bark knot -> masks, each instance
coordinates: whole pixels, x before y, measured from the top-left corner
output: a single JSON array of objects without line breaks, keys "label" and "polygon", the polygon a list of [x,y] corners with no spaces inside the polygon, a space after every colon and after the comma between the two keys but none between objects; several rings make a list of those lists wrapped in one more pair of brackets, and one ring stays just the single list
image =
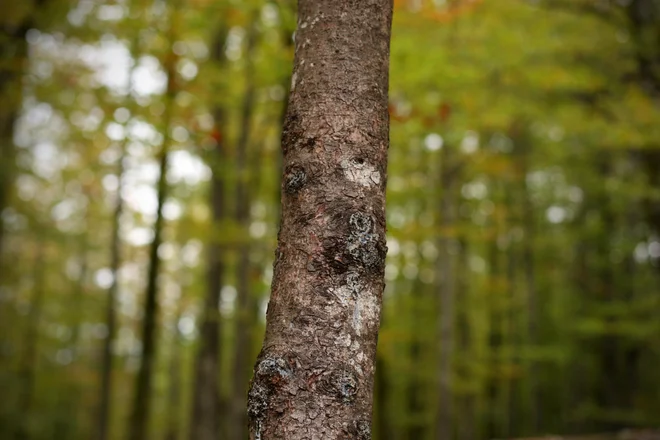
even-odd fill
[{"label": "bark knot", "polygon": [[347,250],[354,260],[369,268],[376,267],[381,264],[381,253],[379,250],[379,236],[374,231],[374,222],[371,216],[358,211],[352,214],[349,219],[350,233],[347,242]]},{"label": "bark knot", "polygon": [[305,171],[301,166],[295,165],[288,166],[285,172],[285,192],[290,195],[297,193],[306,184],[307,180],[307,175]]}]

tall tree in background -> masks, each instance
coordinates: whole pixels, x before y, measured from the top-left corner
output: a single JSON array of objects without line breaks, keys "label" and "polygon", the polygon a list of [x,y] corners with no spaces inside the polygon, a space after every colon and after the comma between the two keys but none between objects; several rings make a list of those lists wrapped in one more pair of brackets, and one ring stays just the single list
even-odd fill
[{"label": "tall tree in background", "polygon": [[[2,252],[4,241],[4,222],[2,213],[8,207],[15,173],[14,168],[15,164],[14,127],[19,114],[22,102],[22,87],[21,82],[28,63],[28,46],[26,38],[28,31],[36,26],[36,16],[48,2],[47,0],[35,0],[32,5],[22,9],[13,5],[3,5],[6,9],[0,22],[0,95],[4,99],[0,108],[0,253]],[[0,275],[3,270],[0,266]]]},{"label": "tall tree in background", "polygon": [[[165,94],[165,111],[163,117],[163,130],[164,136],[158,156],[159,168],[159,176],[157,186],[157,207],[153,238],[149,250],[149,262],[146,287],[144,316],[142,324],[142,353],[140,367],[136,380],[135,392],[129,432],[129,440],[142,440],[148,438],[148,427],[151,405],[150,392],[155,368],[157,340],[156,333],[158,326],[158,277],[161,263],[161,259],[158,252],[161,244],[164,225],[163,209],[168,191],[167,176],[169,151],[171,142],[170,134],[177,91],[176,66],[177,57],[173,50],[168,50],[164,64],[167,81],[167,88]],[[175,19],[178,9],[172,5],[170,13],[169,47],[175,42]]]},{"label": "tall tree in background", "polygon": [[253,15],[248,31],[245,52],[246,62],[244,74],[246,83],[246,88],[242,99],[240,119],[240,130],[236,148],[236,171],[237,175],[235,191],[235,220],[244,232],[241,242],[238,248],[238,259],[236,271],[237,293],[234,340],[233,383],[231,405],[232,412],[230,440],[243,440],[246,436],[245,398],[247,389],[247,371],[249,367],[249,357],[251,352],[250,335],[254,320],[251,305],[253,301],[250,289],[250,256],[248,228],[250,211],[250,197],[248,185],[249,169],[247,161],[250,129],[255,102],[254,65],[253,59],[257,36],[257,13]]},{"label": "tall tree in background", "polygon": [[14,440],[27,440],[31,437],[30,430],[33,421],[32,416],[35,394],[36,369],[38,364],[40,328],[42,318],[46,285],[45,280],[46,271],[45,266],[45,255],[46,251],[44,243],[37,243],[34,267],[34,278],[33,295],[30,302],[28,325],[24,335],[23,348],[19,369],[20,385],[20,391],[18,407],[21,412],[21,418],[18,422]]},{"label": "tall tree in background", "polygon": [[436,440],[450,440],[453,436],[453,393],[451,388],[452,380],[452,364],[454,353],[454,325],[455,279],[454,258],[451,250],[454,240],[452,236],[454,226],[454,195],[458,165],[449,144],[442,148],[441,162],[440,183],[442,194],[439,204],[439,222],[441,229],[441,236],[438,241],[438,245],[441,255],[438,259],[438,273],[439,277],[438,296],[439,309],[438,322],[438,350],[439,354],[438,375],[438,401],[435,436]]},{"label": "tall tree in background", "polygon": [[392,2],[388,0],[322,2],[318,0],[299,0],[294,67],[289,102],[282,139],[283,165],[282,217],[263,349],[258,357],[248,398],[249,431],[251,439],[370,438],[374,365],[384,283],[385,243],[385,193],[389,124],[388,105],[389,51],[392,11]]},{"label": "tall tree in background", "polygon": [[[213,110],[214,120],[214,128],[213,137],[215,144],[209,158],[211,173],[210,201],[213,224],[212,238],[208,248],[207,284],[200,327],[200,344],[195,363],[192,411],[190,426],[190,440],[217,440],[220,429],[219,417],[221,406],[218,381],[221,362],[221,316],[219,312],[220,293],[223,282],[225,264],[223,248],[219,241],[216,230],[218,226],[226,217],[225,183],[224,172],[226,168],[226,147],[224,138],[226,129],[226,113],[221,104],[216,103]],[[226,61],[225,52],[226,28],[223,24],[216,32],[211,46],[212,50],[211,55],[212,59],[219,67],[223,67]]]}]

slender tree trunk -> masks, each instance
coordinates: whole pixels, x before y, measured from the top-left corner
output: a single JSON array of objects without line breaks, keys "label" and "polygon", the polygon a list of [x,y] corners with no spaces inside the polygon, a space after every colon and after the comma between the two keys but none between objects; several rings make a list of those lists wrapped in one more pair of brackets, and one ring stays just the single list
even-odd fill
[{"label": "slender tree trunk", "polygon": [[[529,346],[534,350],[538,344],[538,325],[539,316],[536,284],[535,263],[534,244],[536,227],[535,226],[534,210],[529,187],[526,182],[526,177],[529,170],[528,152],[523,152],[522,166],[523,192],[523,219],[525,235],[523,243],[523,258],[522,262],[527,301],[527,319],[528,325],[527,329]],[[530,360],[528,367],[528,385],[530,406],[529,410],[530,424],[533,433],[539,433],[542,426],[541,396],[538,384],[538,370],[535,360]]]},{"label": "slender tree trunk", "polygon": [[393,429],[389,415],[388,408],[390,385],[388,381],[387,364],[383,355],[378,355],[376,360],[375,379],[375,384],[376,412],[375,419],[377,438],[380,440],[393,440]]},{"label": "slender tree trunk", "polygon": [[27,319],[27,326],[20,365],[19,377],[20,381],[20,390],[18,406],[20,417],[15,435],[15,440],[27,440],[31,438],[30,430],[35,388],[36,371],[38,362],[39,342],[39,329],[41,322],[45,290],[45,251],[43,243],[37,243],[36,257],[34,267],[34,283],[33,296],[30,303],[30,309]]},{"label": "slender tree trunk", "polygon": [[[112,281],[108,289],[105,310],[105,318],[107,333],[103,342],[102,353],[101,376],[100,393],[97,426],[97,440],[106,440],[111,437],[110,428],[112,398],[113,342],[117,332],[117,320],[115,311],[119,286],[119,272],[121,261],[121,236],[120,232],[121,220],[124,210],[124,201],[122,195],[124,180],[124,164],[128,139],[121,144],[121,150],[116,165],[117,186],[112,227],[112,234],[110,244],[110,270],[112,274]],[[134,86],[134,72],[139,63],[134,62],[128,70],[129,85],[126,100],[130,99]],[[138,49],[139,39],[136,35],[130,45],[131,53]],[[125,123],[126,127],[130,120]]]},{"label": "slender tree trunk", "polygon": [[[73,313],[73,320],[71,337],[69,341],[69,346],[72,354],[70,367],[75,373],[83,368],[79,359],[80,337],[81,329],[84,317],[85,307],[86,280],[88,275],[89,265],[89,238],[86,232],[80,239],[80,271],[74,289],[70,306]],[[69,412],[69,416],[66,421],[62,420],[55,429],[54,438],[62,439],[78,438],[80,429],[80,414],[82,407],[80,404],[81,392],[81,388],[79,384],[76,380],[78,374],[72,374],[74,379],[69,386],[69,393],[63,393],[60,397],[63,407],[67,408]],[[89,231],[89,222],[86,222],[85,231]]]},{"label": "slender tree trunk", "polygon": [[435,440],[449,440],[453,438],[453,415],[452,366],[454,351],[454,318],[455,280],[453,256],[451,250],[454,240],[453,234],[454,220],[454,206],[455,160],[451,153],[449,145],[445,145],[442,149],[441,160],[441,186],[442,194],[439,208],[439,220],[441,228],[441,236],[438,241],[438,247],[440,251],[437,270],[439,277],[439,287],[438,292],[439,304],[438,327],[438,348],[439,352],[438,375],[438,399]]},{"label": "slender tree trunk", "polygon": [[416,367],[422,364],[422,354],[424,350],[423,344],[421,336],[425,330],[425,325],[424,321],[420,319],[421,313],[421,309],[425,306],[424,299],[425,295],[424,286],[418,276],[413,283],[410,295],[411,308],[410,325],[410,365],[413,366],[413,373],[409,375],[408,381],[407,400],[408,421],[409,420],[407,439],[412,440],[425,438],[426,427],[423,419],[424,411],[424,391],[425,385]]},{"label": "slender tree trunk", "polygon": [[374,365],[384,279],[385,239],[385,190],[389,123],[387,105],[389,50],[392,4],[390,0],[339,0],[330,2],[299,0],[299,19],[291,92],[283,136],[284,169],[282,199],[282,216],[264,344],[256,364],[248,399],[250,440],[370,439]]},{"label": "slender tree trunk", "polygon": [[[168,80],[168,84],[165,97],[166,101],[164,120],[164,138],[159,155],[159,178],[157,186],[157,209],[153,240],[150,246],[144,314],[142,329],[142,354],[140,368],[137,375],[132,417],[130,424],[129,440],[144,440],[149,438],[148,428],[151,406],[150,394],[156,357],[158,305],[158,277],[161,261],[157,251],[162,241],[162,235],[164,220],[162,213],[168,190],[167,181],[168,156],[171,140],[169,135],[176,92],[176,57],[173,52],[168,53],[165,68]],[[170,29],[170,42],[174,42],[173,30]],[[171,20],[176,15],[174,7],[171,14]]]},{"label": "slender tree trunk", "polygon": [[[460,301],[457,312],[457,334],[458,348],[464,357],[471,356],[471,347],[473,343],[472,329],[470,291],[470,284],[468,242],[463,237],[460,241],[458,268],[460,268],[457,279],[459,295],[456,300]],[[478,431],[476,426],[475,407],[475,400],[474,392],[470,391],[466,391],[457,405],[457,411],[460,415],[458,421],[457,432],[459,440],[474,440]],[[468,369],[464,374],[469,380],[474,380],[472,369]],[[469,364],[467,360],[462,363],[464,367]]]},{"label": "slender tree trunk", "polygon": [[167,429],[165,436],[165,440],[178,440],[181,429],[181,417],[182,411],[181,394],[181,350],[182,340],[178,325],[181,317],[181,310],[179,310],[175,316],[173,332],[171,343],[171,353],[169,369],[169,387],[168,406]]},{"label": "slender tree trunk", "polygon": [[111,244],[110,268],[112,275],[112,282],[108,289],[105,310],[105,320],[107,328],[107,333],[103,343],[102,352],[101,381],[97,428],[97,440],[106,440],[110,437],[109,426],[111,415],[113,358],[112,346],[117,330],[117,323],[115,310],[119,284],[118,274],[121,256],[121,247],[120,226],[124,205],[121,193],[123,188],[123,169],[124,155],[123,150],[117,162],[117,176],[118,182],[113,219],[113,226]]},{"label": "slender tree trunk", "polygon": [[[30,27],[29,20],[13,29],[8,26],[0,26],[0,59],[4,62],[0,63],[0,95],[4,99],[0,109],[0,258],[4,247],[5,228],[2,213],[8,207],[15,174],[15,165],[14,126],[19,114],[22,100],[22,88],[21,81],[27,60],[27,47],[26,34]],[[0,264],[0,275],[2,275],[2,268]]]},{"label": "slender tree trunk", "polygon": [[[212,173],[210,195],[210,202],[214,227],[208,249],[207,288],[200,330],[200,347],[196,358],[192,411],[190,426],[190,440],[218,440],[221,429],[220,417],[221,405],[218,380],[220,371],[222,331],[221,318],[219,311],[220,293],[223,283],[224,267],[223,248],[217,238],[218,226],[226,217],[225,184],[223,169],[226,159],[224,138],[225,124],[224,110],[218,106],[214,110],[215,124],[215,139],[216,143],[210,162]],[[221,66],[224,62],[224,43],[227,31],[223,27],[217,34],[213,47],[213,60]]]},{"label": "slender tree trunk", "polygon": [[237,178],[236,187],[236,201],[235,222],[244,232],[238,251],[238,259],[236,276],[237,282],[237,295],[235,313],[235,338],[234,345],[232,401],[231,440],[244,440],[247,435],[247,416],[246,412],[249,362],[252,320],[251,296],[249,278],[250,269],[248,236],[249,226],[249,212],[250,206],[248,186],[248,178],[247,153],[254,102],[255,87],[253,58],[257,35],[256,21],[258,17],[254,16],[247,35],[245,76],[246,80],[246,87],[241,110],[241,118],[239,138],[237,144],[236,167]]}]

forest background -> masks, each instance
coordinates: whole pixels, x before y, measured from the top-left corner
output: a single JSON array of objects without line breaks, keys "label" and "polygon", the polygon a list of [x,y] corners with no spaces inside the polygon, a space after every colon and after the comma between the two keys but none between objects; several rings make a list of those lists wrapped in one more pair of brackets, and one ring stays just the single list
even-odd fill
[{"label": "forest background", "polygon": [[[374,421],[374,439],[459,439],[500,438],[551,433],[580,433],[660,426],[660,30],[660,4],[654,0],[396,0],[391,56],[387,285],[378,351]],[[252,366],[262,339],[279,218],[280,132],[289,88],[296,17],[294,0],[34,0],[2,2],[0,22],[0,437],[10,439],[184,439],[203,415],[193,402],[204,393],[217,400],[218,439],[245,439],[245,397]],[[214,367],[209,379],[200,367],[206,358]]]}]

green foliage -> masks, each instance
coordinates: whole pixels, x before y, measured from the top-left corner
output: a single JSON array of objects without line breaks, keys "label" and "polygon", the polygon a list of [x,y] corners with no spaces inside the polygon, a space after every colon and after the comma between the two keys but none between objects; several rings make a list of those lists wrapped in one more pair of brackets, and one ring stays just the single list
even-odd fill
[{"label": "green foliage", "polygon": [[[596,1],[451,0],[396,1],[390,73],[391,144],[388,177],[388,264],[376,394],[375,439],[434,439],[440,356],[451,356],[452,428],[457,439],[498,438],[555,432],[585,432],[658,425],[660,344],[660,144],[659,81],[641,68],[647,58],[660,57],[654,38],[658,23],[636,24],[629,5],[598,6]],[[294,1],[179,0],[174,18],[170,21],[171,2],[47,0],[15,3],[2,18],[4,45],[8,29],[27,22],[27,60],[3,51],[0,72],[18,72],[20,79],[2,98],[0,115],[19,113],[10,136],[0,140],[13,148],[0,170],[10,176],[10,203],[2,213],[4,229],[0,283],[0,435],[9,438],[24,430],[30,439],[91,439],[95,433],[102,342],[107,332],[104,312],[107,290],[114,275],[119,278],[118,331],[114,344],[113,439],[125,438],[134,378],[140,359],[139,333],[151,230],[155,219],[156,153],[166,138],[172,141],[160,276],[160,339],[153,391],[152,438],[186,438],[200,319],[207,282],[207,246],[221,244],[225,266],[220,313],[222,327],[220,393],[225,401],[232,393],[235,327],[238,254],[247,245],[250,256],[249,352],[254,359],[261,340],[279,217],[279,137],[293,59]],[[446,285],[440,273],[448,260],[454,274],[452,353],[438,333],[439,298]],[[116,275],[109,270],[113,211],[118,189],[118,162],[124,153],[121,267]],[[236,162],[245,92],[251,86],[256,90],[249,127],[248,168],[239,173]],[[225,181],[226,217],[214,223],[208,195],[212,175]],[[248,181],[250,214],[245,225],[234,220],[238,179]],[[255,75],[247,75],[246,32],[256,17],[257,44],[250,54]],[[166,83],[174,80],[172,115],[167,126]],[[175,76],[164,78],[168,57],[175,57]],[[182,391],[179,402],[168,398],[176,383]],[[219,143],[223,148],[222,161],[214,154]]]}]

